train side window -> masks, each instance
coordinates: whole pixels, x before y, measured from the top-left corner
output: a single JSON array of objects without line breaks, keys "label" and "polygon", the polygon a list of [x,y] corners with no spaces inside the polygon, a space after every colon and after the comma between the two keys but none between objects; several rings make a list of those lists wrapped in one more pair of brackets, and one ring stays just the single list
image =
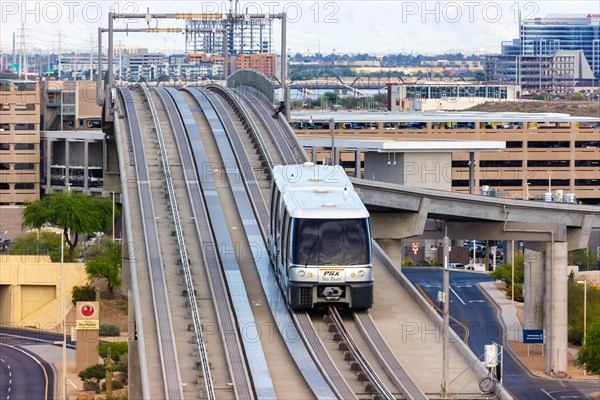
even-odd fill
[{"label": "train side window", "polygon": [[278,240],[281,236],[281,209],[282,205],[281,200],[281,193],[278,189],[275,192],[275,209],[273,215],[273,239],[276,245],[280,246],[282,243]]},{"label": "train side window", "polygon": [[282,234],[283,240],[282,247],[281,252],[282,250],[282,259],[283,265],[288,266],[289,246],[289,215],[286,208],[284,209],[283,220],[283,229]]},{"label": "train side window", "polygon": [[270,228],[274,239],[276,235],[275,226],[276,217],[278,208],[278,196],[277,196],[279,192],[276,185],[273,183],[271,198],[271,209],[270,222],[271,226]]}]

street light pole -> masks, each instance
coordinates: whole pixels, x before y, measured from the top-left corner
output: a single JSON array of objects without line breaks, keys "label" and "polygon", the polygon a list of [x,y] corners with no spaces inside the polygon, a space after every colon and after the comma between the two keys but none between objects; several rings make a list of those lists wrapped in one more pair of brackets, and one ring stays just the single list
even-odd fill
[{"label": "street light pole", "polygon": [[587,281],[585,280],[583,281],[577,281],[578,284],[583,284],[584,286],[584,302],[583,323],[583,336],[582,343],[584,347],[586,343],[587,329]]},{"label": "street light pole", "polygon": [[67,392],[66,361],[66,326],[65,303],[65,287],[64,264],[64,232],[62,231],[60,232],[61,238],[61,286],[60,306],[61,310],[60,312],[60,316],[62,327],[63,338],[62,345],[62,381],[63,399],[68,400]]},{"label": "street light pole", "polygon": [[551,186],[551,179],[552,171],[548,171],[548,192],[552,193]]},{"label": "street light pole", "polygon": [[112,197],[112,239],[114,242],[115,236],[115,192],[113,191],[111,191]]},{"label": "street light pole", "polygon": [[449,336],[448,338],[449,330],[449,262],[450,240],[447,234],[447,229],[443,240],[443,291],[442,295],[443,307],[443,329],[442,333],[443,347],[443,371],[442,390],[441,397],[445,398],[449,397]]}]

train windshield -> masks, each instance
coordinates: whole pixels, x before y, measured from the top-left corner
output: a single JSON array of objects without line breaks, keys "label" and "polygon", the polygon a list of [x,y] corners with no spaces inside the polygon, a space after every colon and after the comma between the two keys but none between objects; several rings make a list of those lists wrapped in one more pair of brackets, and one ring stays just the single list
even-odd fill
[{"label": "train windshield", "polygon": [[368,221],[365,217],[361,219],[293,219],[292,226],[291,251],[292,263],[298,265],[361,265],[370,264],[370,238]]}]

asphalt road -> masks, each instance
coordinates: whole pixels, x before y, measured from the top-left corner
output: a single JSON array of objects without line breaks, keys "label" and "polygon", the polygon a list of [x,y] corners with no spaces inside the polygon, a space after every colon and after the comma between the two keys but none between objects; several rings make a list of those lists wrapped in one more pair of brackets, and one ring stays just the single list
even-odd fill
[{"label": "asphalt road", "polygon": [[[460,322],[452,321],[451,325],[461,337],[467,337],[467,342],[472,351],[483,359],[484,346],[493,342],[503,344],[504,340],[503,328],[498,319],[498,310],[495,304],[490,304],[485,296],[476,285],[476,283],[490,280],[489,275],[478,273],[450,270],[450,316]],[[515,398],[520,400],[563,399],[587,399],[592,392],[600,391],[600,382],[590,381],[577,381],[546,379],[533,376],[521,364],[506,345],[503,369],[503,383],[505,387]],[[402,271],[410,281],[437,305],[437,293],[442,290],[442,268],[409,268],[403,267]]]},{"label": "asphalt road", "polygon": [[38,399],[54,399],[53,388],[54,379],[52,370],[48,364],[33,354],[19,347],[4,343],[0,343],[0,399],[15,400],[21,399],[25,400]]}]

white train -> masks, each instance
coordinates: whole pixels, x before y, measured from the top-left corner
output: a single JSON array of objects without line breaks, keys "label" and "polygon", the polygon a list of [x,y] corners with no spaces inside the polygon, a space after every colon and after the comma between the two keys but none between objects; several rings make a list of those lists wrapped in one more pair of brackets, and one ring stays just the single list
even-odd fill
[{"label": "white train", "polygon": [[373,286],[369,213],[356,193],[343,168],[339,166],[327,166],[305,163],[301,165],[275,166],[272,179],[269,236],[269,254],[281,287],[291,308],[295,310],[313,308],[323,304],[337,303],[347,305],[350,309],[362,310],[371,308],[373,300]]}]

